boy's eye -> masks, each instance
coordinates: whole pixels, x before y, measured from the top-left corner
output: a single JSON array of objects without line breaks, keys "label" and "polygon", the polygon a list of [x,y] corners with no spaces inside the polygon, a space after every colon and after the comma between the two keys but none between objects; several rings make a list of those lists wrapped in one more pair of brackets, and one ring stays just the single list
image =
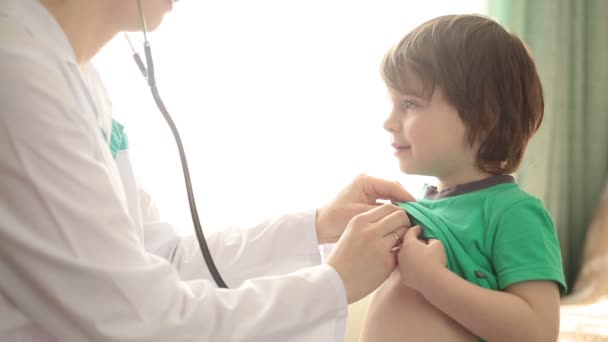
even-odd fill
[{"label": "boy's eye", "polygon": [[416,108],[418,107],[417,103],[411,100],[406,100],[402,102],[404,103],[403,104],[406,108],[411,109]]}]

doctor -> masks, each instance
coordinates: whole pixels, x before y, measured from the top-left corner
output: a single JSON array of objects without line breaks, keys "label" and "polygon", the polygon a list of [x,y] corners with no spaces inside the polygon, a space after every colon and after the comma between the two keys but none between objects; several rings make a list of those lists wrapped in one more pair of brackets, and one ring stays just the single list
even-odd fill
[{"label": "doctor", "polygon": [[[0,341],[214,341],[343,341],[347,306],[373,291],[393,270],[397,261],[390,248],[397,246],[410,223],[403,211],[389,204],[376,205],[376,199],[402,201],[413,200],[399,184],[364,176],[358,177],[328,205],[308,212],[287,215],[246,230],[213,234],[207,238],[220,272],[232,289],[217,289],[209,276],[194,237],[179,238],[171,226],[160,221],[149,197],[139,189],[130,166],[126,138],[120,125],[112,120],[111,105],[100,81],[89,61],[116,33],[140,29],[136,0],[0,0]],[[142,0],[148,26],[155,29],[172,6],[172,0]],[[326,263],[322,263],[317,245],[339,241]]]}]

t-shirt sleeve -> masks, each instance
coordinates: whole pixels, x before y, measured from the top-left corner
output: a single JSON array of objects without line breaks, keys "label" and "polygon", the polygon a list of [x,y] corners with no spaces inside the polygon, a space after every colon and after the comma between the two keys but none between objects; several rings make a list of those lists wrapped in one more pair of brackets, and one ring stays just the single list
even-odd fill
[{"label": "t-shirt sleeve", "polygon": [[525,281],[540,280],[555,281],[559,286],[561,295],[567,291],[563,269],[559,242],[552,219],[547,211],[539,200],[535,198],[530,198],[519,202],[505,210],[502,215],[498,218],[497,229],[492,250],[494,267],[498,280],[499,289],[503,290],[513,284]]}]

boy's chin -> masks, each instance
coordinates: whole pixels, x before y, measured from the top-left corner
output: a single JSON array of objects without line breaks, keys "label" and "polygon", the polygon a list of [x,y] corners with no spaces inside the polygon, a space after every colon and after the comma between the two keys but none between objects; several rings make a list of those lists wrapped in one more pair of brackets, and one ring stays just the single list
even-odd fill
[{"label": "boy's chin", "polygon": [[410,163],[408,163],[401,161],[400,164],[400,170],[404,173],[410,175],[420,175],[421,170],[420,170]]},{"label": "boy's chin", "polygon": [[406,163],[401,163],[400,165],[400,169],[404,174],[416,176],[429,176],[434,177],[433,173],[425,170],[418,167],[418,168],[413,165],[405,164]]}]

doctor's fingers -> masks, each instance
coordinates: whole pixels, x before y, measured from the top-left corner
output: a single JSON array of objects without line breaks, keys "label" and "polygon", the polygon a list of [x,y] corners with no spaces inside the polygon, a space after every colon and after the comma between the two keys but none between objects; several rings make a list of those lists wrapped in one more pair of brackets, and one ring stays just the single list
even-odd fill
[{"label": "doctor's fingers", "polygon": [[354,217],[353,220],[362,221],[366,223],[375,223],[392,214],[399,211],[405,211],[399,207],[392,204],[387,203],[379,206],[374,207],[369,210]]},{"label": "doctor's fingers", "polygon": [[377,234],[381,236],[386,249],[395,252],[400,249],[404,236],[411,225],[410,220],[405,210],[401,209],[386,216],[377,222],[376,225]]},{"label": "doctor's fingers", "polygon": [[[410,227],[411,223],[406,211],[401,208],[398,210],[393,212],[387,215],[376,222],[378,234],[383,237],[391,233],[398,228],[405,227]],[[400,236],[402,239],[405,232],[403,232]]]},{"label": "doctor's fingers", "polygon": [[396,182],[364,175],[361,175],[358,179],[361,184],[367,199],[371,202],[381,199],[386,199],[395,202],[402,202],[415,201],[414,197],[408,192],[405,189],[400,183]]},{"label": "doctor's fingers", "polygon": [[384,250],[395,252],[399,251],[403,243],[404,237],[409,229],[409,227],[405,226],[401,226],[391,231],[387,234],[382,237],[382,242],[385,247]]}]

